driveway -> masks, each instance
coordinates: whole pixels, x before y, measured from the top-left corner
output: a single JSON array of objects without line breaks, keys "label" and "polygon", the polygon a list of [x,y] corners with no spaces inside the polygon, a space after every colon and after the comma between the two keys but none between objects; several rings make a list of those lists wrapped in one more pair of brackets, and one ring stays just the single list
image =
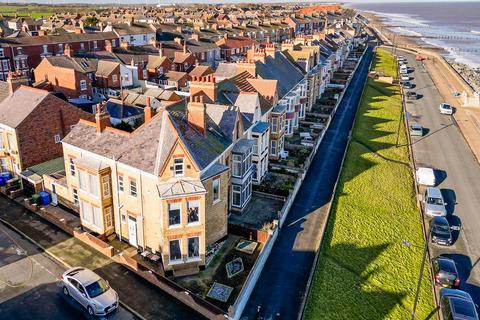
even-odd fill
[{"label": "driveway", "polygon": [[302,299],[306,293],[306,287],[310,271],[321,240],[321,226],[326,223],[327,205],[332,197],[334,185],[340,171],[340,166],[348,140],[348,136],[351,129],[372,56],[372,48],[369,48],[351,82],[338,109],[336,114],[327,131],[295,200],[288,216],[256,285],[245,308],[242,319],[255,319],[258,305],[262,307],[262,314],[265,319],[273,319],[279,312],[281,319],[296,319],[301,306]]},{"label": "driveway", "polygon": [[455,260],[461,276],[461,289],[468,291],[478,304],[480,301],[480,268],[478,264],[480,257],[480,167],[468,145],[462,135],[453,117],[440,114],[438,109],[442,99],[440,94],[434,85],[428,73],[424,71],[421,63],[415,61],[413,54],[403,54],[409,59],[409,66],[415,66],[415,71],[409,75],[415,78],[411,81],[417,86],[414,90],[423,97],[407,105],[407,110],[412,116],[411,121],[417,122],[426,128],[428,132],[424,137],[414,137],[412,144],[416,166],[426,166],[435,168],[441,181],[439,187],[447,203],[448,219],[454,224],[462,226],[461,232],[454,233],[455,244],[450,247],[431,246],[432,257],[441,254],[447,254]]}]

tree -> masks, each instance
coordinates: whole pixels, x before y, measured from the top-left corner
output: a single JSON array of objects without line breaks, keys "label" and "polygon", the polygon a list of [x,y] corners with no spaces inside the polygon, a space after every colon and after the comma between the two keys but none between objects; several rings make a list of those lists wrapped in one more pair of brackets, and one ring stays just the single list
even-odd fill
[{"label": "tree", "polygon": [[100,21],[95,17],[90,16],[86,18],[84,22],[84,26],[93,26],[98,25],[96,24]]}]

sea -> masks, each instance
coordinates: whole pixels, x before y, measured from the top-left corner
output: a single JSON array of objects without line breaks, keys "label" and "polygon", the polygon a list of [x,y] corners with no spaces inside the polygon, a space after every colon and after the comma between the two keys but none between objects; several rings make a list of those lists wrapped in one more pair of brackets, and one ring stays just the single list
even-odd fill
[{"label": "sea", "polygon": [[373,13],[383,19],[385,23],[392,26],[391,30],[399,34],[420,36],[423,41],[430,45],[443,48],[447,59],[451,59],[457,62],[467,64],[472,67],[476,68],[480,68],[480,2],[468,2],[452,1],[450,2],[423,2],[383,3],[379,2],[371,3],[351,3],[347,6],[363,11]]}]

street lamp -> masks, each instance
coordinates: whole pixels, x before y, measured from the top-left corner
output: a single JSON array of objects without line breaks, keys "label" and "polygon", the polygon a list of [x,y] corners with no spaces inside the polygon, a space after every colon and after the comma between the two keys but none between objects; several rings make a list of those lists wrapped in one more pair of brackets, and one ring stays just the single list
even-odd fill
[{"label": "street lamp", "polygon": [[[419,274],[415,296],[414,304],[412,312],[411,319],[414,320],[415,318],[416,311],[421,285],[421,281],[423,276],[423,272],[425,265],[427,255],[428,251],[428,245],[430,237],[431,231],[431,226],[427,229],[426,239],[423,252],[422,261]],[[413,245],[409,242],[406,240],[402,240],[402,245],[406,246],[408,248],[412,247]]]}]

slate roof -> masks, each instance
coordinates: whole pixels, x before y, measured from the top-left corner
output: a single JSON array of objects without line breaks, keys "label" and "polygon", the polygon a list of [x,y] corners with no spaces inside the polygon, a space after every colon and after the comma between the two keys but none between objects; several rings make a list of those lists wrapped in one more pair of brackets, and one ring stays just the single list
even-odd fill
[{"label": "slate roof", "polygon": [[282,52],[278,51],[275,54],[275,58],[268,56],[265,59],[265,64],[260,61],[256,61],[256,68],[258,76],[264,79],[272,79],[278,81],[279,97],[281,98],[286,94],[293,88],[303,79],[304,75],[295,65],[291,63],[285,55]]},{"label": "slate roof", "polygon": [[93,72],[96,71],[98,62],[96,59],[84,58],[74,58],[66,56],[51,56],[45,58],[52,66],[69,69],[72,69],[78,72],[83,73]]},{"label": "slate roof", "polygon": [[123,105],[122,107],[122,101],[120,100],[114,99],[112,98],[107,101],[107,109],[111,117],[117,119],[124,119],[141,115],[143,113],[143,109],[128,105]]},{"label": "slate roof", "polygon": [[229,170],[229,167],[225,165],[218,163],[216,163],[211,166],[201,175],[201,179],[204,180],[217,175],[225,171]]},{"label": "slate roof", "polygon": [[26,86],[22,86],[13,93],[13,94],[4,99],[0,104],[0,123],[4,124],[12,128],[15,128],[21,124],[42,102],[49,94],[47,91],[32,88]]},{"label": "slate roof", "polygon": [[233,63],[220,63],[217,68],[215,72],[215,74],[216,78],[220,79],[222,78],[226,79],[235,76],[236,72],[236,65]]},{"label": "slate roof", "polygon": [[258,121],[252,129],[252,132],[258,133],[262,133],[266,131],[269,127],[269,123],[267,122],[262,122],[260,121],[259,123]]},{"label": "slate roof", "polygon": [[244,92],[240,92],[234,104],[234,105],[238,107],[240,111],[241,112],[245,115],[250,122],[254,122],[254,116],[256,109],[260,107],[260,102],[258,93]]}]

